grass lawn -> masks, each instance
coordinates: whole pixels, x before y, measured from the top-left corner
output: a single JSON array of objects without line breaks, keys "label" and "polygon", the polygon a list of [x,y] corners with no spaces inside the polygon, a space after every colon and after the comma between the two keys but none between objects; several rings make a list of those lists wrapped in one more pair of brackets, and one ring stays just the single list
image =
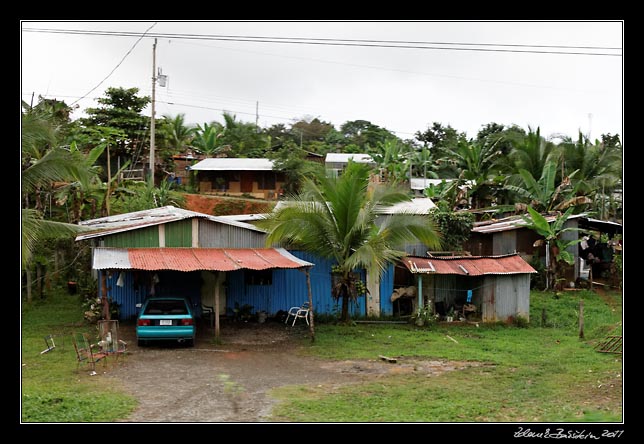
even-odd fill
[{"label": "grass lawn", "polygon": [[[22,381],[22,395],[21,416],[22,422],[109,422],[127,416],[137,403],[133,398],[123,393],[112,379],[106,387],[106,379],[99,376],[90,376],[84,365],[77,369],[76,356],[71,340],[72,331],[95,333],[95,328],[84,323],[78,296],[69,296],[61,291],[50,295],[46,301],[36,301],[31,304],[22,304],[22,365],[21,369]],[[46,348],[44,338],[48,334],[63,334],[63,338],[55,338],[56,349],[41,355],[40,352]],[[100,362],[96,367],[97,372],[104,371]],[[116,365],[111,360],[107,365]]]},{"label": "grass lawn", "polygon": [[[420,328],[409,325],[360,324],[352,327],[321,324],[316,328],[316,344],[308,345],[303,341],[303,352],[330,359],[377,359],[377,355],[396,356],[409,356],[484,362],[490,365],[449,372],[433,377],[423,375],[385,376],[371,382],[339,386],[288,386],[273,390],[273,395],[282,400],[273,411],[274,421],[386,422],[622,422],[622,355],[597,353],[592,346],[607,334],[621,334],[621,293],[610,293],[603,296],[584,291],[565,293],[556,299],[551,293],[532,292],[531,301],[531,324],[526,328],[501,325],[436,325],[429,328]],[[578,310],[580,297],[584,299],[585,340],[578,338]],[[543,327],[541,312],[545,307],[546,317]]]},{"label": "grass lawn", "polygon": [[[318,324],[315,344],[311,345],[303,334],[301,352],[329,359],[377,359],[377,355],[418,357],[484,362],[488,365],[448,372],[434,377],[413,374],[379,377],[366,382],[342,386],[291,386],[274,389],[271,394],[281,400],[273,411],[273,421],[378,422],[578,422],[618,422],[622,420],[622,355],[596,353],[592,346],[607,334],[622,334],[621,294],[609,293],[601,296],[590,292],[567,292],[557,299],[550,293],[533,292],[531,300],[531,324],[526,328],[501,325],[436,325],[422,329],[411,325],[374,325],[338,326],[330,324]],[[95,333],[94,327],[84,323],[78,298],[61,291],[45,300],[22,305],[22,394],[21,417],[23,422],[110,422],[125,418],[136,407],[136,400],[126,394],[116,379],[90,375],[84,366],[78,371],[71,336],[72,331]],[[64,334],[64,346],[58,338],[57,348],[47,354],[39,354],[45,347],[43,336],[50,334]],[[585,302],[585,340],[578,339],[577,314],[580,296]],[[542,327],[541,313],[545,307],[547,319]],[[99,362],[97,372],[104,370]]]}]

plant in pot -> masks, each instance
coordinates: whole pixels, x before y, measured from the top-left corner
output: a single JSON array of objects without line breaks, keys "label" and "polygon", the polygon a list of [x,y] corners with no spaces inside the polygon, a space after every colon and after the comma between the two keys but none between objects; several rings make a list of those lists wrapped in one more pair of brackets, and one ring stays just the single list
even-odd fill
[{"label": "plant in pot", "polygon": [[454,318],[454,308],[452,305],[446,314],[446,321],[449,322],[453,322]]}]

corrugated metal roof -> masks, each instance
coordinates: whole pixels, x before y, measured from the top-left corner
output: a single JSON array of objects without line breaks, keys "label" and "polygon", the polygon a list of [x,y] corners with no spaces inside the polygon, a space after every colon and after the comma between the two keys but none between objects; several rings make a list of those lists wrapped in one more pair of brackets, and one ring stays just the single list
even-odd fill
[{"label": "corrugated metal roof", "polygon": [[207,158],[190,167],[190,170],[205,171],[270,171],[274,169],[274,164],[272,160],[265,158]]},{"label": "corrugated metal roof", "polygon": [[[383,215],[406,214],[427,215],[431,209],[437,207],[430,198],[414,198],[409,201],[401,202],[393,205],[383,206],[376,208],[376,213]],[[278,201],[273,210],[273,212],[277,212],[287,207],[304,203],[305,204],[313,203],[311,202],[290,201],[286,200],[284,201]],[[322,210],[324,207],[316,201],[315,206]]]},{"label": "corrugated metal roof", "polygon": [[198,248],[118,248],[96,247],[93,252],[93,269],[132,269],[154,271],[162,270],[193,271],[199,270],[228,271],[243,269],[262,270],[274,268],[285,268],[292,269],[313,266],[314,264],[297,258],[282,248],[248,249]]},{"label": "corrugated metal roof", "polygon": [[434,186],[440,185],[443,181],[447,183],[457,179],[440,179],[418,178],[411,178],[410,185],[411,189],[416,190],[423,190],[427,188],[431,185],[436,185]]},{"label": "corrugated metal roof", "polygon": [[327,153],[325,159],[325,163],[347,163],[350,159],[357,163],[375,163],[373,159],[370,155],[366,154],[358,153]]},{"label": "corrugated metal roof", "polygon": [[233,221],[239,222],[250,221],[262,220],[266,218],[269,214],[265,214],[259,213],[261,214],[245,214],[229,215],[217,216],[218,218]]},{"label": "corrugated metal roof", "polygon": [[512,255],[494,256],[470,256],[448,257],[417,257],[409,256],[402,259],[403,264],[414,274],[428,274],[472,276],[493,275],[502,275],[532,273],[537,273],[534,269],[517,254]]},{"label": "corrugated metal roof", "polygon": [[[521,215],[511,216],[506,218],[475,222],[472,232],[483,233],[489,233],[513,230],[524,227],[526,224]],[[589,220],[584,212],[580,214],[572,215],[568,217],[568,220],[580,218]],[[558,216],[556,215],[543,215],[547,222],[550,223],[554,222]],[[603,221],[598,221],[604,223],[609,224],[609,222]],[[526,216],[530,217],[527,213]]]},{"label": "corrugated metal roof", "polygon": [[167,206],[157,208],[111,216],[84,221],[79,222],[79,225],[92,229],[91,231],[80,234],[75,238],[78,241],[102,236],[170,222],[197,217],[204,218],[212,221],[260,232],[265,233],[265,230],[262,230],[253,225],[228,219],[222,218],[171,206]]},{"label": "corrugated metal roof", "polygon": [[395,214],[411,214],[424,215],[429,214],[430,210],[437,207],[430,198],[414,198],[410,201],[402,202],[392,205],[376,209],[378,214],[394,215]]}]

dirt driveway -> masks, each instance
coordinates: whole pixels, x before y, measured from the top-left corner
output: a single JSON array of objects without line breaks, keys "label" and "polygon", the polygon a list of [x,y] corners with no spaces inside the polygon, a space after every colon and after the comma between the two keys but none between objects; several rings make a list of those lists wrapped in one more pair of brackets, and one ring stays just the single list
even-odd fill
[{"label": "dirt driveway", "polygon": [[271,409],[275,402],[267,393],[272,388],[285,385],[304,384],[325,384],[342,385],[386,374],[420,372],[427,374],[436,374],[476,364],[469,362],[419,361],[405,360],[392,365],[380,360],[330,361],[296,354],[296,337],[309,334],[304,326],[289,328],[280,323],[252,324],[254,323],[225,325],[222,329],[222,345],[215,345],[212,340],[213,335],[204,328],[194,347],[186,347],[173,344],[143,347],[137,347],[133,326],[121,325],[121,337],[128,341],[129,354],[105,376],[120,379],[126,389],[139,400],[139,406],[124,422],[253,422],[270,421]]}]

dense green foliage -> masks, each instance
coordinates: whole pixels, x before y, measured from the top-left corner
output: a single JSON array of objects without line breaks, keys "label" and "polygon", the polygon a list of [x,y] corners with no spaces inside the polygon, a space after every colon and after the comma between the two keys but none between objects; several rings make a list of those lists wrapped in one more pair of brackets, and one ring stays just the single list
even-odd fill
[{"label": "dense green foliage", "polygon": [[470,236],[474,221],[474,214],[466,212],[459,212],[445,211],[437,208],[431,211],[432,218],[437,228],[442,235],[441,246],[444,251],[461,251],[463,248],[463,244]]}]

